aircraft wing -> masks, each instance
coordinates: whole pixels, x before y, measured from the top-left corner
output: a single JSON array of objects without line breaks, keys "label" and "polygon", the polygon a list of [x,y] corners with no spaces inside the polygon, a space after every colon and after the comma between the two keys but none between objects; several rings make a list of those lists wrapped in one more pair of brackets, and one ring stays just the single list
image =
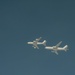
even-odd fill
[{"label": "aircraft wing", "polygon": [[58,55],[58,52],[56,50],[55,53],[56,54]]},{"label": "aircraft wing", "polygon": [[39,48],[37,45],[37,42],[35,40],[33,43],[34,48],[40,49]]},{"label": "aircraft wing", "polygon": [[56,46],[57,47],[59,47],[62,42],[61,40]]},{"label": "aircraft wing", "polygon": [[42,37],[38,38],[35,40],[36,42],[40,41]]},{"label": "aircraft wing", "polygon": [[58,52],[56,51],[51,51],[54,53],[58,55]]}]

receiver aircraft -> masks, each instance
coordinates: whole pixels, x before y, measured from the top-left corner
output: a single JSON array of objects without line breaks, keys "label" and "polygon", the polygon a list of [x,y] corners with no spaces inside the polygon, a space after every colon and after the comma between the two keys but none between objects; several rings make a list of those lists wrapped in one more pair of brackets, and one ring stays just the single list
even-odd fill
[{"label": "receiver aircraft", "polygon": [[61,40],[57,45],[53,46],[46,46],[45,49],[52,50],[50,51],[58,55],[58,51],[67,51],[68,49],[68,45],[66,45],[63,47],[59,47],[62,42]]}]

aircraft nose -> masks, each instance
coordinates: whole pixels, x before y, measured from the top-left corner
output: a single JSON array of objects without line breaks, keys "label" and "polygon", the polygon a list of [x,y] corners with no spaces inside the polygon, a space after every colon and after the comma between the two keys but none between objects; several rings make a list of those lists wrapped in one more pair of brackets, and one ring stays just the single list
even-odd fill
[{"label": "aircraft nose", "polygon": [[47,49],[47,47],[44,48]]},{"label": "aircraft nose", "polygon": [[29,44],[29,42],[26,43]]}]

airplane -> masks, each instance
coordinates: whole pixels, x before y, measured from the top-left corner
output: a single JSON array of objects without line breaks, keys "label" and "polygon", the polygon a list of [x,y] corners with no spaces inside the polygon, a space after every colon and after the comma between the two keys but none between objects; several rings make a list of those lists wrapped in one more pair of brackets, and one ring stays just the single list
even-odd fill
[{"label": "airplane", "polygon": [[46,40],[42,41],[44,42],[38,42],[40,41],[42,37],[36,39],[32,42],[27,42],[27,44],[32,44],[34,46],[31,46],[38,49],[40,48],[36,45],[39,45],[44,44],[42,45],[46,46]]},{"label": "airplane", "polygon": [[58,52],[56,51],[67,51],[68,49],[68,45],[66,45],[63,47],[59,47],[62,42],[61,40],[57,45],[53,46],[46,46],[45,49],[52,50],[50,51],[58,55]]}]

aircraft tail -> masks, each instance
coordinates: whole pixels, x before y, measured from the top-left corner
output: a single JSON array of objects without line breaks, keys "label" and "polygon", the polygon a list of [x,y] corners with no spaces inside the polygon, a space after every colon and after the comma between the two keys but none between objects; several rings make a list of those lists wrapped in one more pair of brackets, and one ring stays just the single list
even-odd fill
[{"label": "aircraft tail", "polygon": [[44,40],[43,43],[44,46],[46,46],[46,40]]},{"label": "aircraft tail", "polygon": [[63,47],[65,50],[66,52],[68,49],[68,45],[66,45]]}]

